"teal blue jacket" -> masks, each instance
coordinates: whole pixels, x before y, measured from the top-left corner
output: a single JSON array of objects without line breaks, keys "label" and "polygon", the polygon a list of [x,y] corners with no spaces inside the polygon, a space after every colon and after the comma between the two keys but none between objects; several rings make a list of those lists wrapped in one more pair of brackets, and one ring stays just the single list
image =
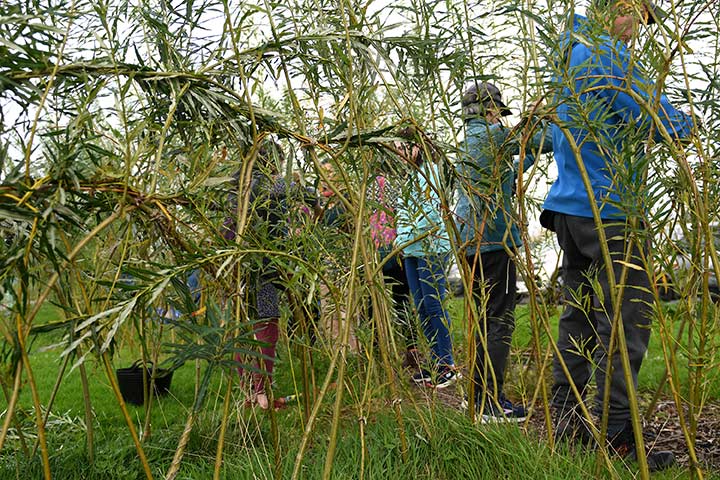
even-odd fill
[{"label": "teal blue jacket", "polygon": [[[478,245],[481,252],[486,252],[518,247],[522,244],[515,218],[515,208],[513,200],[513,193],[517,167],[512,158],[520,153],[521,142],[520,133],[516,136],[512,135],[512,131],[500,124],[489,124],[482,116],[465,120],[465,137],[460,156],[455,167],[457,178],[457,201],[454,218],[460,235],[460,243],[466,256],[475,255]],[[526,145],[523,164],[526,169],[534,163],[534,155],[540,152],[549,152],[552,148],[552,141],[549,127],[534,134]]]},{"label": "teal blue jacket", "polygon": [[[409,181],[398,202],[397,209],[397,236],[394,241],[394,248],[407,244],[403,249],[403,255],[410,257],[446,256],[451,250],[448,234],[440,211],[440,199],[438,193],[443,185],[437,166],[425,161],[422,166],[410,176]],[[421,237],[428,232],[427,236]]]}]

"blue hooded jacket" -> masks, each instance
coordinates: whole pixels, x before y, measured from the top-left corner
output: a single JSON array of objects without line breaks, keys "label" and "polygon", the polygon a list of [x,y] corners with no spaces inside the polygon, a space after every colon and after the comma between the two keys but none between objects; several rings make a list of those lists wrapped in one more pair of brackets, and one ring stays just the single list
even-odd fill
[{"label": "blue hooded jacket", "polygon": [[[656,103],[657,86],[647,79],[624,43],[605,34],[593,36],[587,19],[576,14],[573,19],[573,32],[566,32],[560,43],[560,51],[565,53],[558,60],[559,69],[553,81],[558,89],[555,100],[560,125],[552,125],[553,148],[559,175],[551,188],[544,204],[546,210],[577,216],[592,218],[592,210],[575,155],[568,140],[560,127],[567,129],[578,147],[590,180],[594,198],[603,219],[621,219],[627,215],[617,207],[621,196],[639,186],[642,153],[628,150],[641,143],[637,140],[649,137],[651,130],[655,141],[663,141],[662,129],[666,129],[673,140],[690,136],[693,125],[691,118],[673,107],[665,95],[661,95],[657,114],[662,126],[654,125],[650,114],[636,101],[635,95],[651,106]],[[620,176],[630,174],[634,184],[617,181],[619,171]]]}]

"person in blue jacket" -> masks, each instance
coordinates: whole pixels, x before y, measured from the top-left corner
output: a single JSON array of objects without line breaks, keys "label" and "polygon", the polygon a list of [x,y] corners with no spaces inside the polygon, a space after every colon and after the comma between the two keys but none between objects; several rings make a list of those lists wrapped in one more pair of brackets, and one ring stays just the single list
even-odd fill
[{"label": "person in blue jacket", "polygon": [[[553,397],[557,438],[590,442],[588,429],[578,414],[578,401],[571,388],[571,381],[584,396],[594,370],[596,384],[595,413],[602,414],[607,374],[611,376],[609,387],[608,439],[610,445],[623,455],[636,456],[628,390],[637,386],[637,376],[648,345],[653,305],[648,275],[641,261],[642,242],[636,234],[643,221],[634,222],[648,207],[644,201],[643,167],[647,162],[642,153],[644,142],[679,142],[692,134],[693,122],[690,116],[676,109],[644,73],[630,46],[640,26],[658,20],[655,6],[644,0],[593,0],[587,18],[574,14],[571,30],[565,33],[556,52],[555,99],[557,122],[552,131],[553,147],[558,173],[544,204],[541,223],[555,233],[563,253],[562,275],[567,303],[559,320],[558,349],[570,375],[565,374],[559,358],[555,358]],[[608,364],[613,314],[609,276],[602,255],[601,240],[595,218],[596,213],[601,221],[605,241],[612,259],[614,279],[619,283],[622,270],[626,270],[620,316],[625,335],[633,385],[626,385],[620,351],[612,351],[612,365]],[[647,457],[650,470],[665,468],[674,462],[672,452],[651,452]],[[630,245],[633,252],[629,269],[623,259]],[[588,174],[585,180],[581,168]]]},{"label": "person in blue jacket", "polygon": [[[499,90],[493,83],[472,81],[467,84],[461,101],[465,131],[465,137],[460,156],[455,168],[457,176],[457,203],[454,217],[462,250],[473,276],[473,296],[478,312],[478,327],[476,335],[476,359],[474,377],[475,408],[485,421],[521,421],[527,416],[524,407],[519,404],[514,405],[504,394],[504,374],[509,355],[512,335],[515,326],[516,286],[517,273],[514,258],[522,243],[516,219],[513,197],[517,168],[513,157],[521,153],[523,130],[505,128],[500,119],[512,113],[503,101]],[[525,145],[524,169],[532,165],[535,153],[551,151],[552,141],[542,130],[538,130]]]},{"label": "person in blue jacket", "polygon": [[424,334],[431,348],[433,364],[429,369],[423,368],[411,378],[416,384],[445,388],[455,383],[461,376],[454,363],[450,330],[450,317],[444,304],[447,292],[445,271],[451,250],[448,234],[441,214],[439,193],[443,183],[437,167],[430,158],[426,159],[426,152],[433,148],[429,141],[420,142],[421,138],[415,127],[406,127],[399,132],[399,136],[410,141],[396,143],[395,147],[400,156],[413,167],[413,171],[396,206],[396,236],[393,242],[394,248],[402,248],[403,264],[411,295],[417,310]]}]

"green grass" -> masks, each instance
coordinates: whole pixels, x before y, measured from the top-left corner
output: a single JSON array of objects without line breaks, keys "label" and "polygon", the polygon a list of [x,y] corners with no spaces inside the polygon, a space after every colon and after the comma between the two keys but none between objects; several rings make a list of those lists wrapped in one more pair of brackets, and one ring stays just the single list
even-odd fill
[{"label": "green grass", "polygon": [[[504,478],[532,479],[541,478],[564,479],[593,478],[596,456],[587,452],[566,450],[553,454],[546,446],[528,438],[516,427],[475,427],[456,411],[442,410],[428,426],[433,436],[427,435],[418,417],[411,412],[405,412],[405,426],[409,441],[408,458],[403,462],[395,420],[385,411],[369,418],[365,433],[366,448],[363,469],[365,478],[387,478],[446,479],[469,478],[485,479]],[[113,439],[104,434],[98,443],[98,460],[91,466],[87,464],[80,435],[64,436],[62,451],[52,456],[55,478],[72,479],[98,478],[107,479],[143,478],[132,446],[121,438]],[[234,422],[229,429],[222,479],[274,478],[275,457],[270,441],[269,423],[266,417],[245,418],[247,423]],[[346,417],[333,468],[333,479],[359,478],[362,458],[358,422]],[[190,443],[191,449],[178,478],[209,479],[213,470],[214,443],[203,428],[210,422],[206,418]],[[298,442],[298,426],[293,418],[294,412],[286,411],[278,414],[278,422],[284,430],[279,443],[280,478],[290,478]],[[321,424],[303,463],[302,478],[320,478],[327,448],[326,427]],[[170,438],[177,431],[162,431],[167,437],[156,434],[146,447],[155,475],[161,476],[171,456],[173,445]],[[39,478],[41,470],[38,459],[30,464],[19,458],[20,473],[17,478]],[[678,468],[653,478],[685,478],[686,473]],[[632,478],[634,473],[615,462],[622,478]],[[1,478],[13,478],[13,468],[0,470]],[[425,422],[433,419],[427,415]]]},{"label": "green grass", "polygon": [[[532,478],[573,479],[594,477],[596,458],[594,454],[578,451],[551,452],[532,430],[527,434],[516,427],[474,426],[462,413],[433,402],[427,404],[411,389],[404,389],[403,419],[409,446],[406,462],[402,457],[397,423],[387,400],[387,391],[383,385],[373,387],[370,402],[361,402],[363,387],[361,382],[370,366],[366,358],[355,356],[348,361],[350,383],[344,396],[339,441],[333,465],[333,478],[374,478],[450,479],[465,478]],[[52,472],[57,479],[122,479],[145,478],[124,420],[104,373],[93,358],[87,362],[96,432],[94,465],[88,463],[79,370],[67,373],[61,385],[47,430]],[[274,447],[270,413],[242,406],[243,394],[235,389],[226,445],[222,479],[274,478],[277,467],[281,479],[291,475],[304,424],[300,403],[274,414],[278,425],[277,454]],[[156,400],[152,412],[152,435],[144,446],[155,476],[161,478],[168,469],[194,395],[195,364],[187,364],[175,372],[170,395]],[[192,434],[179,478],[203,479],[212,477],[222,407],[223,381],[219,373],[214,377],[209,398]],[[336,391],[331,391],[320,410],[318,421],[302,465],[301,478],[312,479],[322,477]],[[38,340],[31,354],[31,360],[42,403],[46,404],[60,367],[59,349],[41,351],[40,344],[56,342],[60,337],[53,333]],[[0,454],[0,478],[42,478],[42,467],[38,454],[30,460],[22,454],[17,441],[13,436]],[[294,390],[299,361],[283,347],[277,367],[277,391],[283,394]],[[663,368],[662,356],[658,357],[658,334],[654,336],[640,381],[641,390],[654,390]],[[526,307],[520,306],[513,349],[516,353],[527,347],[531,339]],[[456,345],[460,356],[465,350],[462,299],[454,299],[451,304]],[[35,430],[29,387],[25,386],[20,397],[20,412],[23,428],[29,438]],[[115,366],[127,366],[139,356],[136,344],[123,344],[114,357]],[[139,430],[144,422],[145,407],[128,406],[135,426]],[[316,354],[315,372],[318,383],[327,368],[327,358]],[[653,478],[685,478],[686,470],[676,469]],[[43,309],[39,322],[49,322],[55,313],[50,309]],[[633,478],[633,471],[617,463],[622,478]],[[509,374],[508,382],[517,387],[518,379]],[[364,425],[364,436],[359,435],[361,421]],[[516,358],[516,365],[522,365],[521,358]],[[556,315],[552,320],[554,329],[557,321]]]},{"label": "green grass", "polygon": [[[505,478],[530,479],[542,478],[563,479],[590,478],[594,476],[596,456],[588,452],[567,450],[552,453],[547,446],[526,436],[517,426],[474,426],[456,410],[437,409],[432,416],[428,410],[418,414],[409,410],[404,411],[405,429],[409,443],[407,460],[403,462],[396,421],[386,409],[368,415],[364,437],[365,447],[364,464],[359,437],[359,422],[350,415],[343,416],[342,431],[334,463],[332,479],[360,478],[360,466],[363,465],[364,478],[453,479],[462,478],[485,479]],[[286,410],[276,414],[282,432],[278,444],[279,476],[274,478],[275,457],[271,442],[270,423],[266,414],[255,415],[254,411],[240,411],[233,418],[229,430],[222,479],[289,478],[293,468],[300,430],[296,411]],[[121,435],[113,439],[112,430],[105,427],[98,441],[98,459],[93,466],[87,464],[81,432],[58,431],[51,433],[52,465],[56,478],[71,479],[125,479],[142,478],[142,473],[131,444]],[[190,443],[190,450],[178,478],[204,479],[211,477],[214,457],[213,417],[209,414],[200,424]],[[320,425],[303,462],[301,478],[312,479],[321,478],[327,447],[327,418]],[[171,457],[173,441],[179,430],[158,430],[146,447],[155,474],[161,477]],[[41,472],[39,459],[29,463],[23,458],[17,458],[17,471],[5,455],[0,472],[1,478],[40,478]],[[653,477],[662,479],[684,478],[685,472],[677,469]],[[617,462],[616,466],[622,478],[633,478],[633,473]]]}]

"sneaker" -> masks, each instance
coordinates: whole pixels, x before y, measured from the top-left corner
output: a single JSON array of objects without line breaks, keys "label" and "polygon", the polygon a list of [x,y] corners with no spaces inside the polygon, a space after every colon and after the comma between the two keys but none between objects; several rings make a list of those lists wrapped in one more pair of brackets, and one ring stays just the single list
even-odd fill
[{"label": "sneaker", "polygon": [[[496,403],[492,398],[486,400],[481,413],[481,419],[482,423],[515,423],[520,422],[526,419],[527,415],[525,408],[520,405],[515,405],[502,395],[500,401]],[[480,414],[480,404],[476,402],[476,411]]]},{"label": "sneaker", "polygon": [[438,373],[436,381],[434,385],[435,388],[440,389],[446,388],[456,383],[460,379],[462,378],[462,374],[454,367],[447,366],[443,366]]},{"label": "sneaker", "polygon": [[502,394],[501,395],[499,401],[500,406],[505,410],[509,410],[512,412],[511,417],[517,419],[517,421],[524,421],[527,416],[527,411],[522,404],[514,404]]},{"label": "sneaker", "polygon": [[[631,423],[628,421],[625,427],[619,432],[612,435],[608,434],[610,450],[614,452],[622,458],[632,462],[637,462],[637,451]],[[671,467],[675,464],[675,457],[673,452],[669,451],[656,451],[650,450],[646,455],[649,471],[655,472],[667,469]]]},{"label": "sneaker", "polygon": [[573,408],[565,410],[556,410],[554,414],[554,430],[553,432],[555,444],[566,442],[572,445],[577,444],[584,446],[591,446],[594,442],[594,437],[584,418]]},{"label": "sneaker", "polygon": [[[668,469],[675,465],[676,461],[675,456],[673,452],[664,450],[658,451],[651,451],[646,454],[646,458],[648,465],[649,472],[656,472]],[[636,462],[636,451],[627,458]]]},{"label": "sneaker", "polygon": [[432,376],[428,370],[421,368],[418,372],[412,375],[412,381],[419,385],[432,385]]}]

